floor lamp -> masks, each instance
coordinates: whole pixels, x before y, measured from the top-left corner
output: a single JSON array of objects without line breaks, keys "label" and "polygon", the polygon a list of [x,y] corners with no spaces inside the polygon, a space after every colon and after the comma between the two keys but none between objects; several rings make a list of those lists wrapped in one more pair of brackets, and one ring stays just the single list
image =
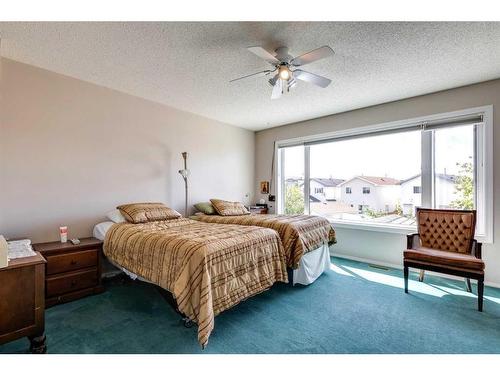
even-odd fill
[{"label": "floor lamp", "polygon": [[188,213],[188,177],[190,173],[190,172],[187,168],[187,152],[182,152],[182,156],[184,160],[184,169],[178,171],[183,178],[185,183],[185,205],[184,216],[187,217]]}]

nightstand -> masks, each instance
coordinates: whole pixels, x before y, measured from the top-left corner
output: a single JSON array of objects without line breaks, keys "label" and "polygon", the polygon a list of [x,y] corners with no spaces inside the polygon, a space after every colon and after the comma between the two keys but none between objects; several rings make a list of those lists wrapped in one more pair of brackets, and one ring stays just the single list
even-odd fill
[{"label": "nightstand", "polygon": [[90,295],[99,293],[103,291],[103,287],[101,283],[102,241],[95,238],[85,238],[80,240],[80,244],[74,245],[70,242],[65,243],[57,242],[34,244],[33,248],[41,253],[47,261],[45,276],[45,295],[47,307],[81,298]]},{"label": "nightstand", "polygon": [[30,341],[30,351],[33,353],[46,353],[46,348],[44,331],[45,319],[44,287],[45,259],[38,253],[34,256],[9,260],[8,267],[0,269],[0,344],[15,340],[24,337],[28,337]]},{"label": "nightstand", "polygon": [[268,209],[267,207],[257,206],[250,206],[249,209],[250,213],[253,214],[266,214],[268,213]]}]

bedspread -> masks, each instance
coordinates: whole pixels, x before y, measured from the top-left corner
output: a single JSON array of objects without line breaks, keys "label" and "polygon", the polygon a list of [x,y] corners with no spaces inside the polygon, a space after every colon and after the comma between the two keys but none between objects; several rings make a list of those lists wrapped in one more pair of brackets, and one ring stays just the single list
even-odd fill
[{"label": "bedspread", "polygon": [[276,230],[280,236],[284,247],[287,262],[287,266],[296,269],[302,256],[306,253],[313,250],[326,243],[330,245],[336,243],[335,231],[328,220],[322,217],[309,215],[266,215],[256,214],[236,216],[231,216],[209,215],[202,214],[195,216],[196,220],[208,223],[231,224],[257,226],[269,228]]},{"label": "bedspread", "polygon": [[188,219],[178,219],[138,224],[122,223],[113,225],[106,234],[104,245],[104,254],[116,263],[171,292],[176,300],[179,311],[198,324],[198,341],[204,348],[207,344],[210,334],[214,327],[214,316],[243,300],[267,289],[277,281],[288,282],[283,248],[280,240],[275,231],[251,226],[207,224]]}]

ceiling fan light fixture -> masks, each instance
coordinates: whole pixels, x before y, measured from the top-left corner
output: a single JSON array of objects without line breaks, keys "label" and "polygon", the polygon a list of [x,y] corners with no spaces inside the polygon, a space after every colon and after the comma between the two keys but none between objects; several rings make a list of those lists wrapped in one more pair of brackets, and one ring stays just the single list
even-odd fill
[{"label": "ceiling fan light fixture", "polygon": [[276,74],[274,77],[268,80],[269,83],[273,88],[276,82],[278,78],[279,80],[279,76]]},{"label": "ceiling fan light fixture", "polygon": [[292,77],[292,73],[289,68],[285,65],[281,65],[279,69],[279,77],[284,80],[287,81]]}]

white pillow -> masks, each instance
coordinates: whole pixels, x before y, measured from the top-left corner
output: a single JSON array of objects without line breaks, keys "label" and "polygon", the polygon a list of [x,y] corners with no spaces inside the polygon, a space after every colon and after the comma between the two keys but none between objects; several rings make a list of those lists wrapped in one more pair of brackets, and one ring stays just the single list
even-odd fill
[{"label": "white pillow", "polygon": [[107,218],[115,223],[122,223],[127,221],[118,209],[116,209],[107,213],[106,216]]}]

